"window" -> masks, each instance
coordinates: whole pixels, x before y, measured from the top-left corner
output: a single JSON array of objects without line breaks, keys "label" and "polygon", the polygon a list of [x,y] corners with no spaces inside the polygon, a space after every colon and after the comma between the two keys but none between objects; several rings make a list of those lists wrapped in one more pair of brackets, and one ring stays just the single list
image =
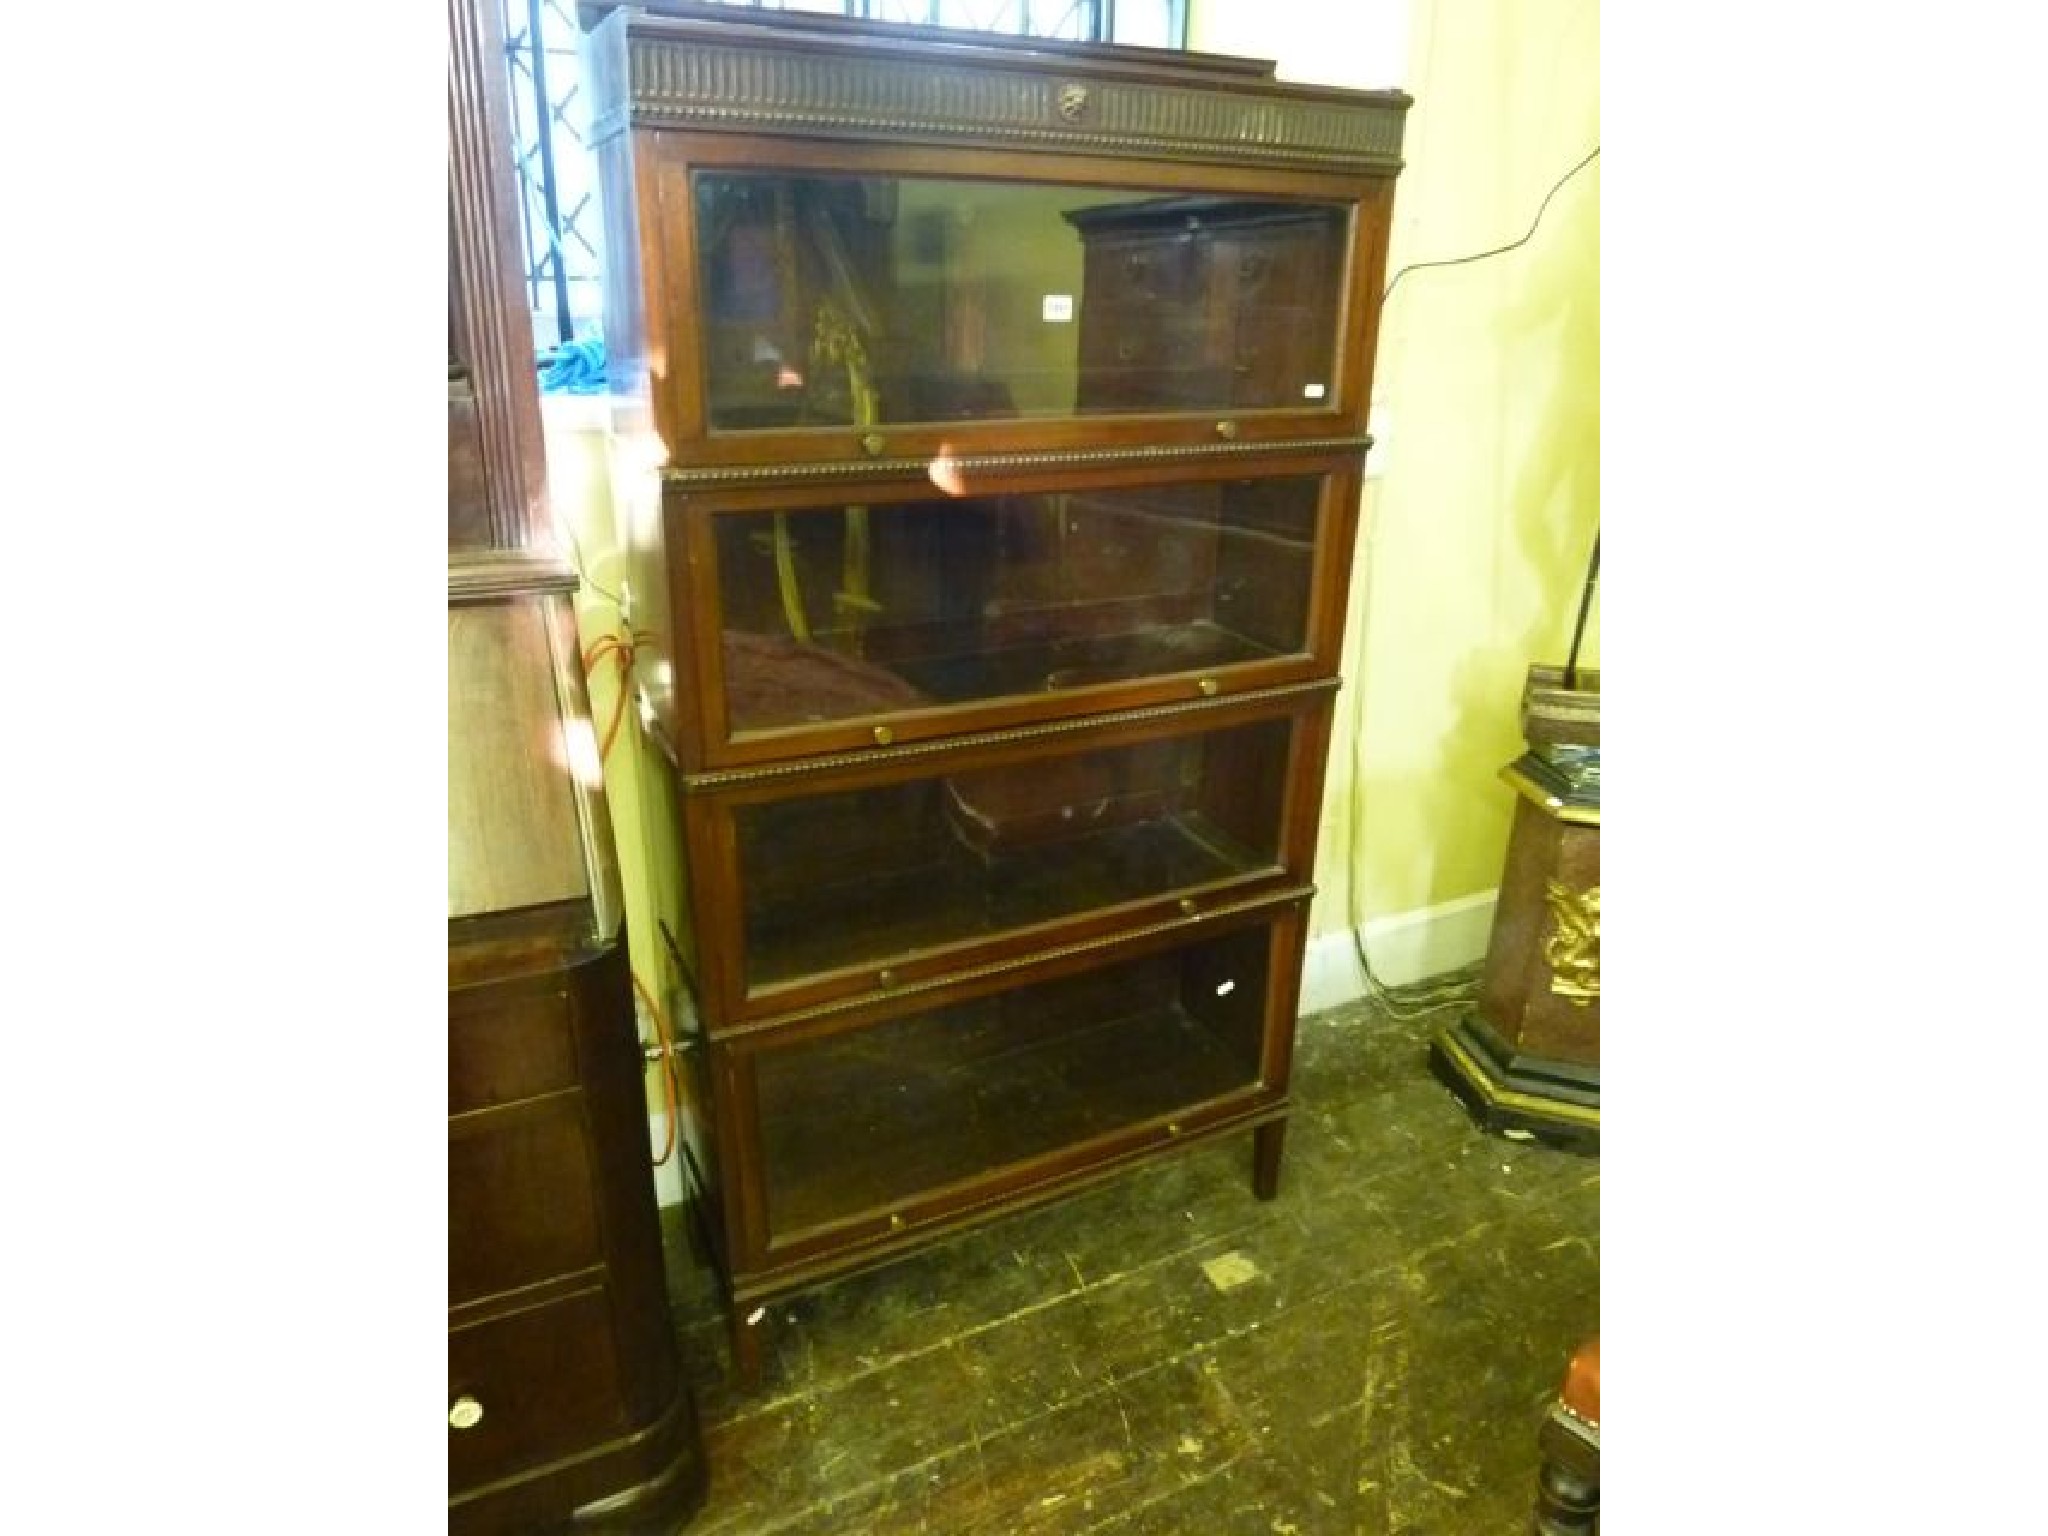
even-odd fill
[{"label": "window", "polygon": [[[589,96],[581,77],[576,0],[504,0],[515,158],[522,196],[526,286],[537,348],[543,353],[600,334],[602,226],[595,163],[589,140]],[[1165,48],[1185,48],[1188,0],[721,0],[745,8],[829,13],[880,21],[1079,41],[1104,41]]]}]

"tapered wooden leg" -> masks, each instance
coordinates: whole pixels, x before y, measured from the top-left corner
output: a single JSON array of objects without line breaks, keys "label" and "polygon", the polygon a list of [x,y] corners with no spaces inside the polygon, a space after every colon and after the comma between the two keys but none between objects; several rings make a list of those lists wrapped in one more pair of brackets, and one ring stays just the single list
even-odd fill
[{"label": "tapered wooden leg", "polygon": [[762,1312],[757,1323],[749,1323],[748,1316],[757,1309],[735,1305],[729,1319],[729,1342],[735,1381],[741,1389],[750,1391],[759,1386],[762,1372],[762,1335],[767,1323],[766,1313]]},{"label": "tapered wooden leg", "polygon": [[1277,1197],[1286,1128],[1286,1120],[1279,1120],[1259,1126],[1254,1130],[1253,1164],[1253,1185],[1256,1198],[1269,1202]]}]

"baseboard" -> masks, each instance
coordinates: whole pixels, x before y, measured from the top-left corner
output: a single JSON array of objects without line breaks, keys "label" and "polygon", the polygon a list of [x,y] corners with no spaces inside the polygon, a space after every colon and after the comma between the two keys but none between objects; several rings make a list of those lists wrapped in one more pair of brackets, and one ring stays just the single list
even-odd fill
[{"label": "baseboard", "polygon": [[[1490,938],[1497,892],[1490,890],[1423,908],[1367,921],[1360,933],[1375,976],[1386,986],[1402,986],[1482,961]],[[1300,1011],[1304,1016],[1363,998],[1367,991],[1357,955],[1358,942],[1351,929],[1342,929],[1310,939],[1305,956]]]},{"label": "baseboard", "polygon": [[[665,1162],[655,1165],[653,1172],[658,1205],[664,1207],[682,1205],[685,1198],[685,1183],[681,1167],[682,1159],[672,1151]],[[650,1142],[652,1150],[658,1153],[666,1138],[665,1119],[659,1112],[650,1117]]]}]

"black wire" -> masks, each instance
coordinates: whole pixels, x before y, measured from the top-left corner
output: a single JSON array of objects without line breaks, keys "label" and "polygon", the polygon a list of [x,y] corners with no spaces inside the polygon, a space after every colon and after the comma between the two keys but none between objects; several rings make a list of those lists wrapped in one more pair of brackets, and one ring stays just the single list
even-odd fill
[{"label": "black wire", "polygon": [[1597,144],[1586,156],[1562,176],[1545,195],[1528,230],[1517,240],[1492,249],[1460,257],[1412,263],[1398,270],[1382,292],[1382,307],[1402,277],[1410,272],[1427,268],[1456,266],[1476,262],[1512,251],[1527,243],[1534,235],[1551,201],[1562,187],[1600,155],[1600,148]]},{"label": "black wire", "polygon": [[[1390,986],[1378,977],[1369,960],[1355,906],[1356,880],[1352,889],[1351,932],[1357,959],[1370,997],[1392,1016],[1403,1019],[1420,1017],[1476,996],[1481,966],[1472,964],[1449,973],[1399,986]],[[1554,196],[1601,153],[1598,145],[1555,182],[1541,201],[1526,233],[1506,245],[1456,258],[1411,263],[1398,270],[1382,292],[1382,308],[1401,278],[1413,271],[1475,263],[1517,249],[1533,238]],[[1355,798],[1361,769],[1360,739],[1363,731],[1355,726],[1351,743],[1353,766],[1353,793]]]},{"label": "black wire", "polygon": [[581,545],[573,528],[565,520],[560,526],[571,547],[572,561],[582,584],[599,597],[612,605],[615,609],[624,606],[620,598],[597,583],[588,575]]}]

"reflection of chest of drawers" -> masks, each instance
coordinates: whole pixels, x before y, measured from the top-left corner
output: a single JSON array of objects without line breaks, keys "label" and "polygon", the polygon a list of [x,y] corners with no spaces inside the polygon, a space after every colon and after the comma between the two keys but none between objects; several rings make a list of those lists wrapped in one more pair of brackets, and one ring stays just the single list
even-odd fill
[{"label": "reflection of chest of drawers", "polygon": [[764,1302],[1211,1136],[1250,1133],[1257,1194],[1277,1193],[1307,906],[1361,481],[1372,337],[1406,97],[1282,86],[1258,63],[957,36],[943,43],[776,11],[674,16],[620,11],[592,34],[600,163],[623,233],[610,246],[607,352],[667,453],[656,514],[633,517],[632,573],[650,724],[676,770],[676,1010],[700,1046],[704,1195],[743,1370],[756,1370]]},{"label": "reflection of chest of drawers", "polygon": [[1080,409],[1129,410],[1285,407],[1320,401],[1330,388],[1327,318],[1340,282],[1342,245],[1330,238],[1336,211],[1245,198],[1177,197],[1080,211],[1070,215],[1086,247],[1080,350]]}]

